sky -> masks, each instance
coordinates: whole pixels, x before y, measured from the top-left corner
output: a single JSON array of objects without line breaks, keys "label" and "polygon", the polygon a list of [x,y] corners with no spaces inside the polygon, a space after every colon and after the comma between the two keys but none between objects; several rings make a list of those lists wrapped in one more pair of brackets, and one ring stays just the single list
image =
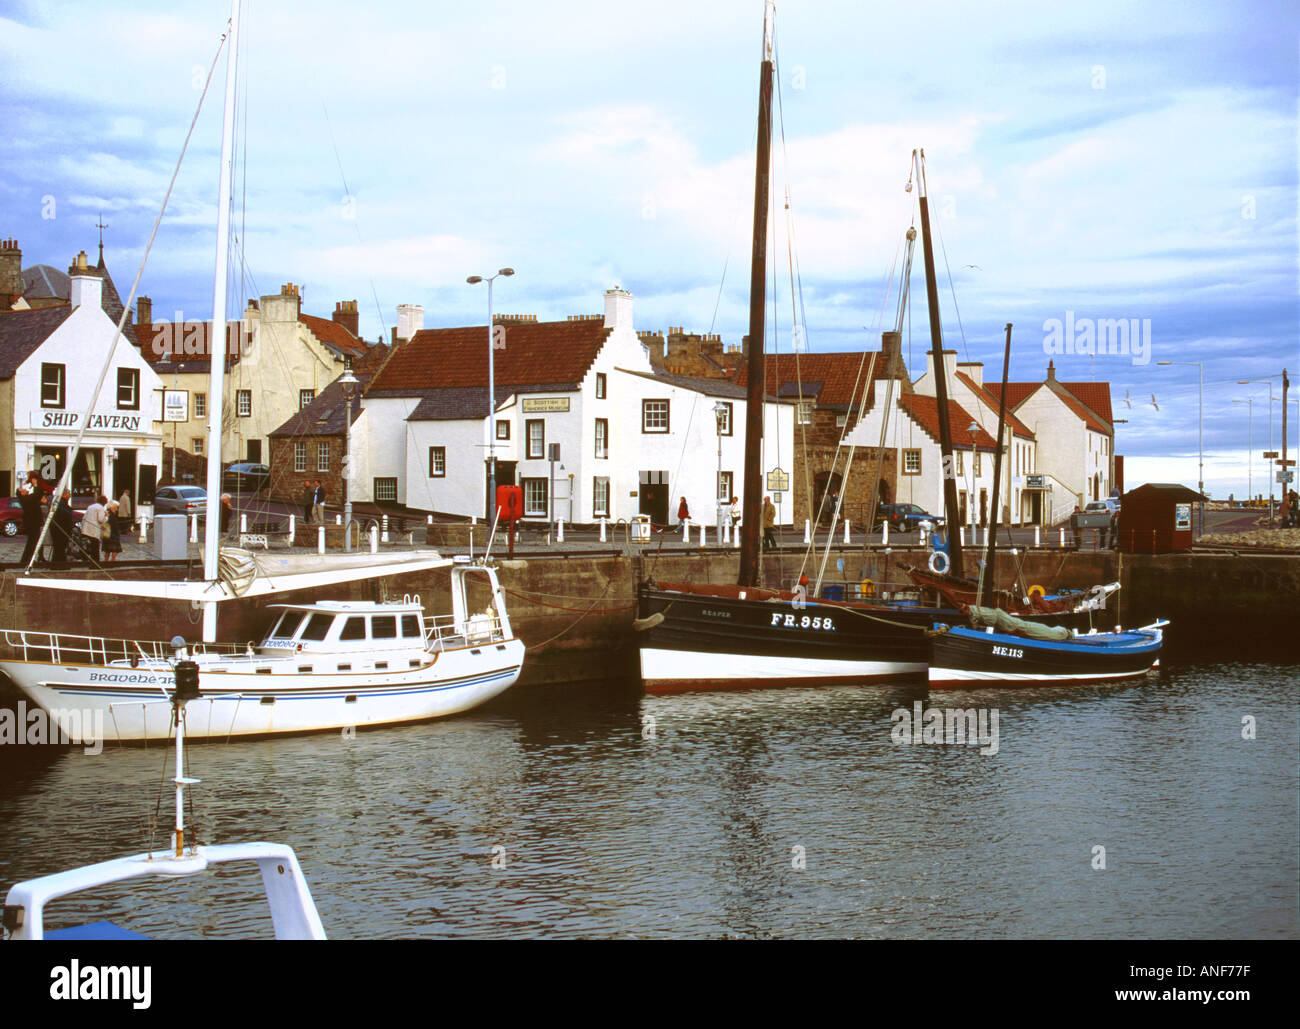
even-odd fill
[{"label": "sky", "polygon": [[[1294,3],[808,3],[779,3],[776,16],[777,97],[768,346],[789,353],[796,314],[809,351],[873,349],[896,318],[900,242],[917,217],[916,190],[906,191],[913,148],[925,148],[945,345],[999,377],[1005,322],[1014,323],[1011,380],[1042,380],[1050,358],[1061,380],[1109,381],[1127,482],[1197,480],[1198,414],[1203,414],[1205,484],[1216,495],[1264,491],[1270,378],[1276,448],[1280,448],[1282,367],[1300,382],[1297,84],[1300,80],[1300,12]],[[328,317],[339,299],[357,299],[365,337],[387,336],[399,303],[423,304],[427,327],[486,323],[487,292],[464,279],[514,267],[494,288],[495,310],[550,319],[603,311],[603,291],[617,284],[634,293],[637,329],[717,332],[736,345],[746,330],[762,6],[761,2],[368,3],[275,4],[252,0],[244,4],[233,221],[241,260],[229,307],[297,282],[306,312]],[[10,142],[0,150],[0,237],[18,239],[25,263],[66,267],[79,249],[94,255],[102,213],[106,262],[126,299],[230,13],[224,0],[116,4],[0,0],[0,110]],[[221,115],[226,65],[223,50],[140,282],[157,319],[211,317]],[[903,334],[912,374],[923,373],[929,332],[919,246]],[[1063,328],[1123,319],[1136,330],[1125,347],[1080,354]],[[1289,438],[1300,441],[1300,387],[1293,386]]]}]

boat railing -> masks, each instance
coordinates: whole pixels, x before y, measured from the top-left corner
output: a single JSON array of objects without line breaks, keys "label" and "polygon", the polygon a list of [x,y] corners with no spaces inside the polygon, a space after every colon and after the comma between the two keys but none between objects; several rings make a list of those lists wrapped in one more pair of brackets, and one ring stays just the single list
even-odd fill
[{"label": "boat railing", "polygon": [[[21,660],[60,663],[101,665],[116,662],[127,662],[134,666],[141,663],[168,662],[174,657],[174,648],[170,642],[111,638],[9,629],[4,629],[4,642]],[[234,644],[193,643],[186,646],[190,655],[243,653],[245,648]]]},{"label": "boat railing", "polygon": [[499,616],[493,610],[471,615],[460,625],[453,615],[429,616],[424,617],[425,640],[427,648],[433,650],[500,641],[504,639]]}]

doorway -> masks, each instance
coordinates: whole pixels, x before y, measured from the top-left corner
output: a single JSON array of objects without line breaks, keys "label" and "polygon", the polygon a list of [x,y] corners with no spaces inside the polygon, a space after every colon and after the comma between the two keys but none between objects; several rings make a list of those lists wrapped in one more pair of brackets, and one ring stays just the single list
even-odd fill
[{"label": "doorway", "polygon": [[249,439],[247,442],[247,461],[251,463],[262,463],[262,441],[259,439]]},{"label": "doorway", "polygon": [[669,474],[665,471],[641,471],[638,497],[640,514],[649,516],[653,525],[668,525],[669,497]]},{"label": "doorway", "polygon": [[117,456],[114,462],[111,500],[120,497],[124,491],[130,490],[133,501],[137,495],[135,482],[137,461],[137,451],[132,449],[118,451]]}]

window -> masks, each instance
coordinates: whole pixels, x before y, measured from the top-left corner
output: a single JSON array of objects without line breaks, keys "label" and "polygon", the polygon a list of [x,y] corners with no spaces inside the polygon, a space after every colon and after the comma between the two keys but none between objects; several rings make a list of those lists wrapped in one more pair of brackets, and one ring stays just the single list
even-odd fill
[{"label": "window", "polygon": [[848,417],[847,415],[842,414],[836,416],[835,423],[836,427],[842,429],[847,425]]},{"label": "window", "polygon": [[446,452],[445,447],[439,446],[437,447],[429,447],[428,453],[429,457],[429,469],[428,473],[429,477],[445,477],[446,473]]},{"label": "window", "polygon": [[330,443],[326,441],[317,442],[317,472],[330,472]]},{"label": "window", "polygon": [[508,441],[511,437],[510,430],[511,426],[509,420],[498,420],[496,423],[496,439]]},{"label": "window", "polygon": [[720,413],[715,414],[718,419],[719,425],[715,427],[719,434],[725,436],[732,436],[734,423],[733,420],[733,405],[730,403],[721,403],[720,408],[714,409]]},{"label": "window", "polygon": [[798,424],[807,425],[812,423],[812,419],[814,403],[812,400],[800,400],[798,404],[797,418]]},{"label": "window", "polygon": [[366,640],[366,618],[361,616],[354,616],[346,619],[339,635],[340,641]]},{"label": "window", "polygon": [[294,446],[294,472],[307,472],[307,444],[303,441],[295,441]]},{"label": "window", "polygon": [[670,419],[669,400],[656,400],[644,399],[642,403],[642,433],[669,433]]},{"label": "window", "polygon": [[397,638],[397,621],[396,616],[389,615],[387,616],[373,616],[371,620],[371,639],[390,639]]},{"label": "window", "polygon": [[373,483],[373,495],[376,502],[397,502],[397,480],[394,476],[384,478],[374,478]]},{"label": "window", "polygon": [[596,373],[595,393],[596,399],[605,399],[607,395],[607,382],[605,373]]},{"label": "window", "polygon": [[203,447],[204,443],[204,439],[201,437],[194,437],[192,440],[192,453],[198,456],[202,456],[204,453]]},{"label": "window", "polygon": [[237,391],[236,399],[237,401],[237,415],[240,417],[251,417],[251,390],[246,390],[242,389]]},{"label": "window", "polygon": [[403,637],[414,638],[423,638],[423,633],[420,616],[413,614],[405,614],[401,616],[401,631]]},{"label": "window", "polygon": [[523,478],[522,483],[524,494],[524,516],[546,518],[548,514],[547,498],[548,494],[548,481],[543,478]]},{"label": "window", "polygon": [[41,368],[41,407],[46,408],[61,408],[65,406],[65,394],[66,366],[62,364],[42,363]]},{"label": "window", "polygon": [[717,495],[719,499],[728,503],[733,495],[733,473],[729,471],[718,472]]},{"label": "window", "polygon": [[609,477],[594,477],[593,482],[593,517],[609,517]]},{"label": "window", "polygon": [[315,397],[315,390],[311,389],[299,389],[299,410],[303,410],[311,404]]},{"label": "window", "polygon": [[903,473],[909,475],[917,475],[921,474],[921,449],[905,449],[903,452]]},{"label": "window", "polygon": [[194,393],[194,418],[206,418],[206,394],[201,392]]},{"label": "window", "polygon": [[526,457],[532,459],[540,459],[545,457],[545,437],[544,420],[538,419],[531,419],[526,421],[526,430],[527,448]]},{"label": "window", "polygon": [[117,409],[122,410],[139,410],[139,370],[132,368],[119,368],[117,372]]},{"label": "window", "polygon": [[608,458],[608,446],[609,424],[607,419],[595,419],[595,449],[594,456],[599,459]]}]

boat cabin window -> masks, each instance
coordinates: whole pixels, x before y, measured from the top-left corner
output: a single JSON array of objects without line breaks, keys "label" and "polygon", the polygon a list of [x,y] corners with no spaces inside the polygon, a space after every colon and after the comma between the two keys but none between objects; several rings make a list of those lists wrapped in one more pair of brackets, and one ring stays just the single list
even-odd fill
[{"label": "boat cabin window", "polygon": [[283,614],[270,635],[279,638],[286,638],[293,637],[301,626],[305,623],[309,616],[301,611],[288,611]]},{"label": "boat cabin window", "polygon": [[333,621],[333,615],[319,613],[309,614],[309,619],[301,631],[300,639],[310,641],[324,641]]},{"label": "boat cabin window", "polygon": [[363,616],[353,616],[346,620],[339,636],[340,641],[361,640],[366,639],[366,623],[367,619]]},{"label": "boat cabin window", "polygon": [[371,620],[371,639],[392,639],[397,637],[397,627],[396,616],[374,616]]},{"label": "boat cabin window", "polygon": [[420,617],[415,614],[408,614],[401,616],[402,636],[412,638],[421,638],[423,635]]}]

